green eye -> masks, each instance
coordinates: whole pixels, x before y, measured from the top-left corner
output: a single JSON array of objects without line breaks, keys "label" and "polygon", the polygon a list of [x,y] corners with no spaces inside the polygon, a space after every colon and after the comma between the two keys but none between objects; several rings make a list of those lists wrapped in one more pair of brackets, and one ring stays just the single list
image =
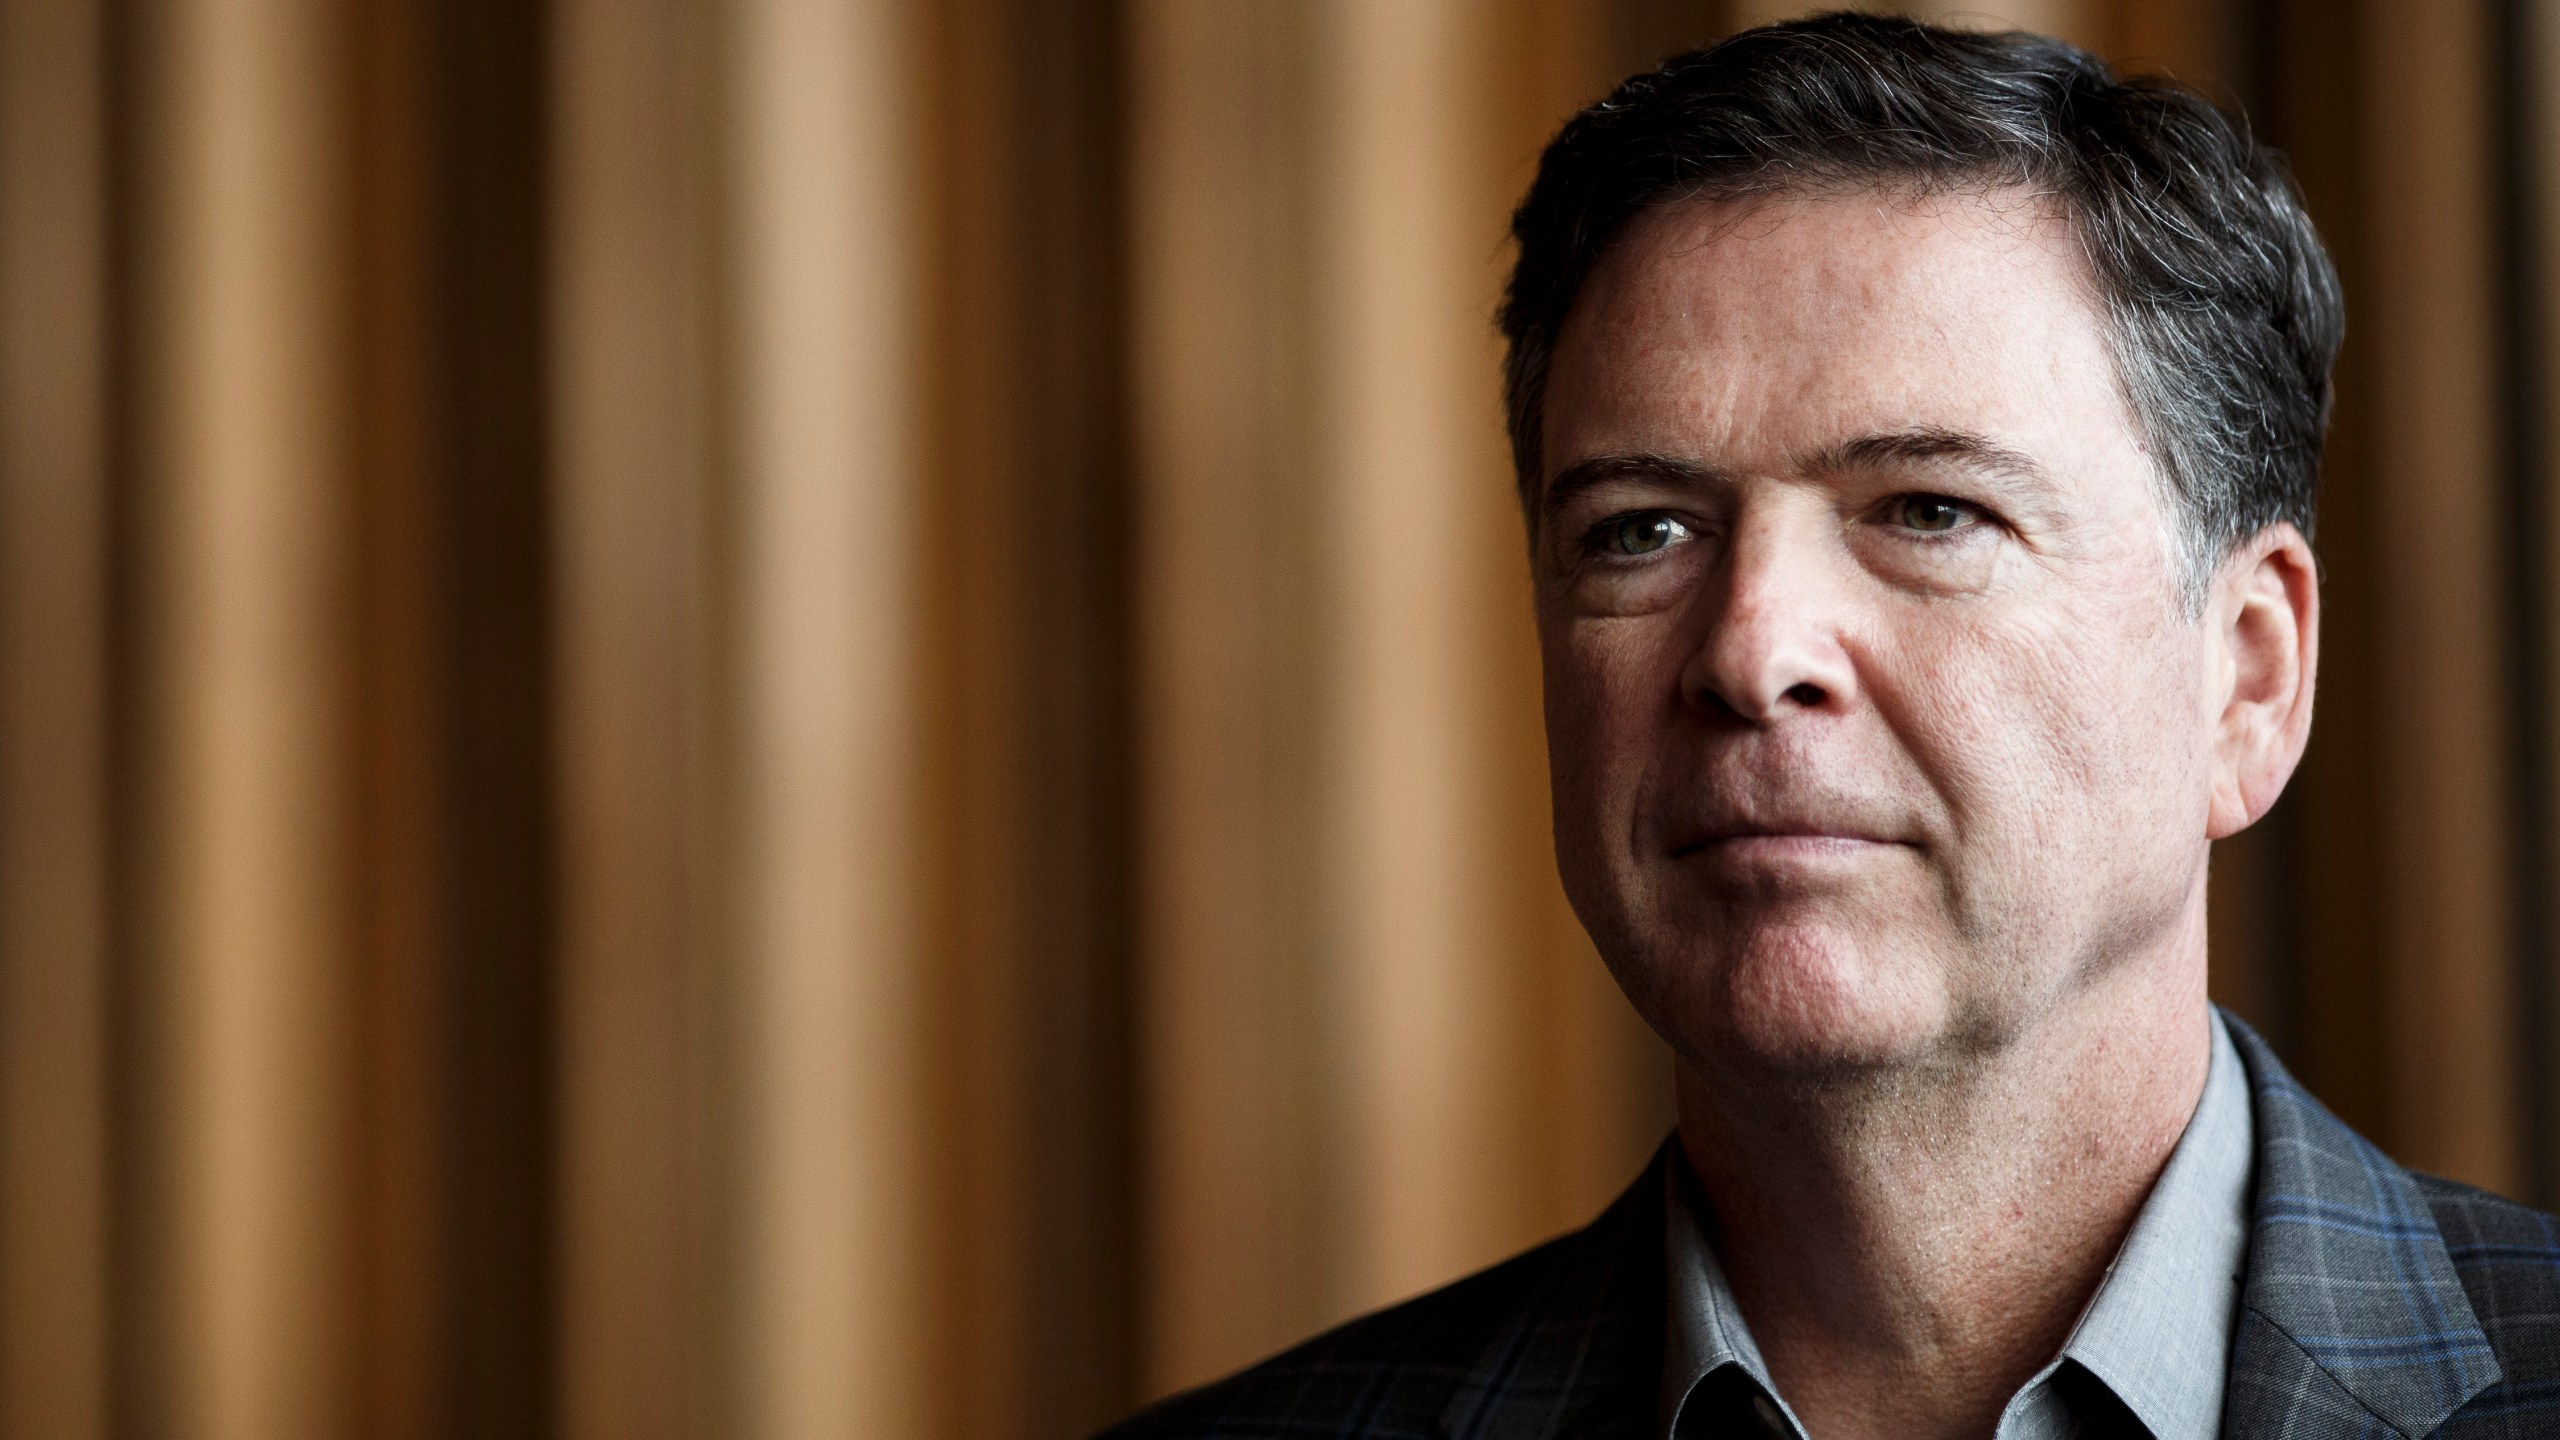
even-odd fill
[{"label": "green eye", "polygon": [[1674,517],[1658,513],[1642,513],[1619,517],[1605,523],[1602,536],[1604,550],[1614,555],[1633,557],[1656,553],[1689,536],[1689,529]]},{"label": "green eye", "polygon": [[1903,527],[1917,532],[1937,534],[1952,532],[1975,522],[1979,516],[1973,507],[1947,497],[1931,495],[1915,495],[1901,498],[1896,505],[1896,520]]}]

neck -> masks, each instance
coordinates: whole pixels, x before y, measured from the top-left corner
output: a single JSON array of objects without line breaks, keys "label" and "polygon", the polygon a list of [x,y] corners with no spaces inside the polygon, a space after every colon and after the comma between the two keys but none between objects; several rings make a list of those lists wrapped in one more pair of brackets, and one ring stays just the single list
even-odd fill
[{"label": "neck", "polygon": [[1681,1141],[1712,1208],[1716,1249],[1778,1388],[1818,1440],[1864,1436],[1977,1436],[1990,1433],[2007,1398],[2060,1350],[2180,1138],[2204,1087],[2210,1061],[2201,896],[2169,952],[2118,965],[1983,1052],[1841,1081],[1682,1061],[1678,1076]]}]

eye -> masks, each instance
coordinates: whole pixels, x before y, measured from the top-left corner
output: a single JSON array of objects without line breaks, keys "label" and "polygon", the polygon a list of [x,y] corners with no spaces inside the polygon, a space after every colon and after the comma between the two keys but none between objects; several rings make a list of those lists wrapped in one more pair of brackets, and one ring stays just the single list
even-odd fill
[{"label": "eye", "polygon": [[1602,553],[1615,557],[1638,557],[1658,552],[1691,537],[1693,532],[1677,518],[1660,512],[1639,512],[1610,518],[1598,526],[1593,538]]},{"label": "eye", "polygon": [[1977,507],[1942,495],[1915,494],[1898,497],[1889,504],[1887,515],[1891,522],[1905,529],[1925,534],[1947,534],[1978,524],[1985,517]]}]

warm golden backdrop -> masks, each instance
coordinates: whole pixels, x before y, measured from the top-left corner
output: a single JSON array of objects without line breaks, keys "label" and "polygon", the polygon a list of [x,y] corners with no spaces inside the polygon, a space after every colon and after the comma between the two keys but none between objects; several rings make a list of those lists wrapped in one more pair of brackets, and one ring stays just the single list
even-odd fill
[{"label": "warm golden backdrop", "polygon": [[[1664,1060],[1609,987],[1550,877],[1535,672],[1494,388],[1503,219],[1553,126],[1631,67],[1789,4],[1569,0],[0,0],[0,1432],[9,1437],[1055,1437],[1582,1220],[1631,1173],[1667,1122]],[[2560,0],[2048,0],[1932,7],[2047,28],[2244,103],[2294,160],[2348,277],[2353,328],[2323,530],[2331,624],[2317,739],[2294,795],[2218,864],[2215,981],[2335,1106],[2405,1160],[2547,1202],[2560,1193],[2560,582],[2560,349]]]}]

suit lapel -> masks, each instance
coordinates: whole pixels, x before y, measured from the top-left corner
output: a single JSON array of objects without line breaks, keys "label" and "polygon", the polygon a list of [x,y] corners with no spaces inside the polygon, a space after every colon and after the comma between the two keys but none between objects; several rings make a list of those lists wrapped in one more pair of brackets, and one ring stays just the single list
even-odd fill
[{"label": "suit lapel", "polygon": [[2303,1091],[2255,1034],[2234,1019],[2230,1027],[2252,1081],[2256,1143],[2254,1222],[2225,1409],[2224,1434],[2249,1440],[2373,1433],[2374,1420],[2410,1437],[2426,1435],[2499,1376],[2499,1369],[2426,1202],[2407,1174]]},{"label": "suit lapel", "polygon": [[1557,1251],[1557,1262],[1540,1281],[1536,1299],[1497,1331],[1470,1368],[1441,1416],[1441,1429],[1452,1440],[1596,1440],[1643,1436],[1651,1425],[1662,1332],[1664,1168],[1668,1142],[1643,1174],[1601,1217]]}]

